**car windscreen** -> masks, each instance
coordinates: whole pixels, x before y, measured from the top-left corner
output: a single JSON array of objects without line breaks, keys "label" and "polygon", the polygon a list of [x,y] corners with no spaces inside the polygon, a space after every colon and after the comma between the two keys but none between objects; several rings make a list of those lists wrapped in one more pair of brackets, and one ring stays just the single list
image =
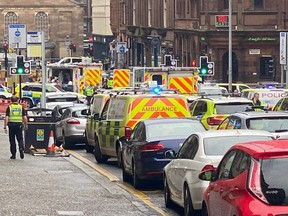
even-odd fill
[{"label": "car windscreen", "polygon": [[[54,88],[62,92],[67,92],[59,86],[57,85],[53,85]],[[55,89],[55,91],[56,91],[56,90]]]},{"label": "car windscreen", "polygon": [[248,107],[252,105],[252,103],[227,103],[225,104],[223,103],[219,104],[215,104],[215,107],[217,114],[232,114],[238,112],[242,112],[246,111]]},{"label": "car windscreen", "polygon": [[49,97],[46,98],[46,102],[78,102],[78,97],[76,96],[74,97],[62,97],[56,98],[58,97],[53,97],[49,98]]},{"label": "car windscreen", "polygon": [[248,129],[261,130],[263,130],[271,132],[283,132],[288,131],[288,117],[280,116],[278,117],[267,117],[248,119],[246,121],[246,125]]},{"label": "car windscreen", "polygon": [[220,88],[205,88],[201,87],[198,93],[200,94],[204,94],[213,95],[211,96],[216,95],[222,95],[222,92]]},{"label": "car windscreen", "polygon": [[[285,158],[281,157],[283,158],[264,159],[261,163],[261,170],[260,174],[261,184],[262,191],[268,202],[271,204],[272,201],[275,202],[275,200],[268,199],[271,197],[271,193],[276,193],[277,200],[277,204],[280,205],[288,205],[288,184],[287,177],[285,174],[287,170],[288,164],[288,159],[286,156]],[[273,198],[273,194],[272,195]]]},{"label": "car windscreen", "polygon": [[206,130],[200,122],[165,122],[167,123],[152,124],[147,126],[147,130],[146,134],[148,139],[150,140],[161,139],[180,138],[184,138],[188,137],[191,133],[196,132],[201,132]]},{"label": "car windscreen", "polygon": [[72,117],[79,118],[87,118],[87,115],[85,115],[81,114],[82,110],[81,108],[81,110],[77,110],[72,112]]},{"label": "car windscreen", "polygon": [[273,138],[269,136],[249,135],[245,135],[241,136],[232,136],[214,137],[210,137],[204,138],[203,142],[204,144],[204,149],[205,155],[210,156],[221,156],[225,154],[228,150],[229,148],[238,143],[260,140],[272,140]]}]

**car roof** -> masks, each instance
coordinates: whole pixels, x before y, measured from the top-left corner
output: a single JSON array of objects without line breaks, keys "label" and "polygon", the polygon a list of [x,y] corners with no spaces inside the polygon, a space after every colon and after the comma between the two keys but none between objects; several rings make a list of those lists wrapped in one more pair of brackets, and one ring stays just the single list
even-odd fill
[{"label": "car roof", "polygon": [[257,135],[258,136],[267,136],[276,137],[271,133],[266,131],[256,130],[240,129],[237,129],[233,130],[211,130],[203,132],[201,132],[193,133],[200,137],[205,138],[221,137],[230,136],[242,136],[246,135],[253,136]]},{"label": "car roof", "polygon": [[193,122],[202,124],[199,120],[190,118],[157,118],[153,119],[149,119],[140,121],[145,123],[145,125],[149,125],[165,123],[179,123],[177,122],[181,123],[188,122]]},{"label": "car roof", "polygon": [[218,104],[222,104],[233,103],[251,103],[251,100],[247,99],[248,98],[234,97],[225,97],[209,98],[209,97],[207,98],[203,97],[205,98],[197,99],[198,100],[210,100]]},{"label": "car roof", "polygon": [[73,92],[49,92],[47,93],[46,94],[46,98],[65,98],[69,97],[73,98],[78,97],[78,94]]},{"label": "car roof", "polygon": [[66,108],[72,111],[76,111],[90,108],[88,106],[83,104],[83,106],[70,106]]},{"label": "car roof", "polygon": [[232,116],[237,116],[243,118],[250,118],[267,117],[272,117],[270,118],[277,117],[288,117],[288,113],[287,112],[275,111],[252,111],[250,112],[239,112],[229,115]]},{"label": "car roof", "polygon": [[288,156],[287,140],[273,140],[269,141],[256,141],[241,143],[234,145],[236,146],[231,147],[231,149],[238,149],[243,151],[255,158],[261,159],[268,158],[279,157],[284,156]]}]

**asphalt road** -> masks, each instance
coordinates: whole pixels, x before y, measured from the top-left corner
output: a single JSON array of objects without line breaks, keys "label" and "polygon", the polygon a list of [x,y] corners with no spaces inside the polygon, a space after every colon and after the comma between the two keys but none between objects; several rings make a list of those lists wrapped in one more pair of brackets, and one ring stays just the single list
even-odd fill
[{"label": "asphalt road", "polygon": [[117,166],[117,162],[116,158],[110,158],[106,164],[99,164],[97,163],[93,154],[86,153],[86,150],[83,149],[83,146],[78,146],[78,147],[68,151],[78,159],[89,164],[95,168],[99,172],[106,177],[112,181],[117,182],[118,185],[140,199],[145,202],[148,200],[149,201],[148,205],[151,207],[156,209],[156,211],[162,215],[169,215],[174,216],[183,215],[183,209],[175,205],[172,210],[165,207],[163,191],[163,186],[162,182],[148,181],[145,182],[143,187],[139,190],[134,189],[132,185],[128,183],[124,183],[122,179],[122,170]]}]

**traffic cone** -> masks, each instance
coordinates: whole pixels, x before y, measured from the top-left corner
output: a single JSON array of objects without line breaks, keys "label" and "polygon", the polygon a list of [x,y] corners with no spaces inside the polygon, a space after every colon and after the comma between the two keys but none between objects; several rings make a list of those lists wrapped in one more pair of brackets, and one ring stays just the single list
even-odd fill
[{"label": "traffic cone", "polygon": [[48,146],[46,155],[48,156],[52,156],[55,155],[55,150],[54,135],[53,130],[51,130],[50,133]]}]

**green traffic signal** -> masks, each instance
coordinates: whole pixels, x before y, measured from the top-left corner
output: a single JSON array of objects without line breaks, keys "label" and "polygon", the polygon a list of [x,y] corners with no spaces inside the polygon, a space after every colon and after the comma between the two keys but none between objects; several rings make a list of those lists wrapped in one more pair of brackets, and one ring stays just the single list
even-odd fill
[{"label": "green traffic signal", "polygon": [[206,68],[201,68],[200,71],[201,74],[207,74],[208,70],[208,68],[204,67]]},{"label": "green traffic signal", "polygon": [[24,68],[20,67],[18,68],[17,69],[17,74],[23,74],[24,72]]}]

